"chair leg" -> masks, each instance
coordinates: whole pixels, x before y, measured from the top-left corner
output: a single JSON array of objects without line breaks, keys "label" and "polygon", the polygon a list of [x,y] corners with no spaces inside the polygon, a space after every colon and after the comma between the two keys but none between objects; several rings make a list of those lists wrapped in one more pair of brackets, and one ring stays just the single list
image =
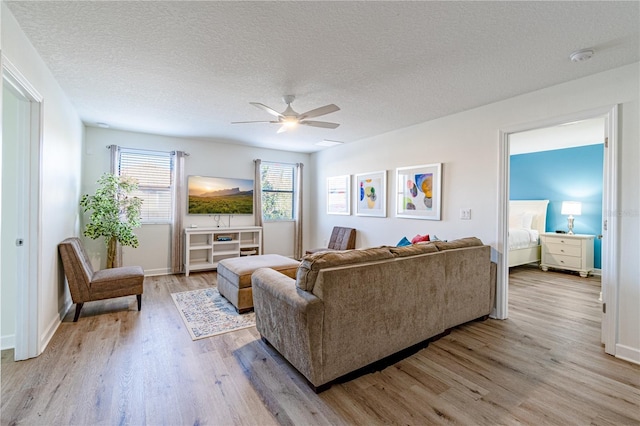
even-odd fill
[{"label": "chair leg", "polygon": [[74,318],[73,322],[77,322],[78,318],[79,318],[80,312],[82,308],[84,303],[76,303],[76,309]]},{"label": "chair leg", "polygon": [[141,297],[142,295],[140,294],[138,295],[136,295],[138,304],[138,311],[142,310],[141,309],[141,301],[142,301]]}]

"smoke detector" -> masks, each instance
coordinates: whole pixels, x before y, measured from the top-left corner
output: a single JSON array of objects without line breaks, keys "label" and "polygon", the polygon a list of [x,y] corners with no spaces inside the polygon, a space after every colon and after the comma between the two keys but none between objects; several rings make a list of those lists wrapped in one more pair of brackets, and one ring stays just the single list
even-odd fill
[{"label": "smoke detector", "polygon": [[576,62],[583,62],[588,60],[594,55],[594,51],[590,49],[581,49],[571,53],[569,57],[571,61]]}]

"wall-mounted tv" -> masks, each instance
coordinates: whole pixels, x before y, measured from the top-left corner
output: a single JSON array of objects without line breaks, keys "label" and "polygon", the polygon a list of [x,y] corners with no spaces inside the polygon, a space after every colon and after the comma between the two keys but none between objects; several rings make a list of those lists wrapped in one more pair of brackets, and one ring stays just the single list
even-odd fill
[{"label": "wall-mounted tv", "polygon": [[214,177],[197,176],[188,176],[188,214],[195,215],[232,215],[253,214],[253,199],[254,181],[251,179],[241,179]]}]

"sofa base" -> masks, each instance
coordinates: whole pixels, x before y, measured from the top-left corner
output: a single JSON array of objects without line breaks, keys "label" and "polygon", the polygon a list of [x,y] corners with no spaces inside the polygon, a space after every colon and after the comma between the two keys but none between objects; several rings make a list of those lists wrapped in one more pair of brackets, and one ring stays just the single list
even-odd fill
[{"label": "sofa base", "polygon": [[[454,327],[423,341],[404,349],[335,379],[327,383],[317,386],[313,385],[309,380],[303,377],[310,388],[317,394],[326,391],[334,384],[344,383],[365,375],[374,373],[380,371],[405,359],[425,348],[432,342],[434,342],[450,334]],[[484,315],[468,322],[480,322],[488,319],[490,315]],[[277,350],[265,337],[261,335],[261,340],[270,347]]]}]

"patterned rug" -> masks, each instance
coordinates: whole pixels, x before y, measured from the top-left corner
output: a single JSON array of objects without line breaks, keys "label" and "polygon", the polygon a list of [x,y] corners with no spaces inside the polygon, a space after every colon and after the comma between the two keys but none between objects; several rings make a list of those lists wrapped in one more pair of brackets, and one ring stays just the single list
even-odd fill
[{"label": "patterned rug", "polygon": [[231,303],[221,296],[215,287],[203,289],[170,294],[193,340],[201,339],[237,330],[255,326],[255,313],[251,312],[239,315]]}]

